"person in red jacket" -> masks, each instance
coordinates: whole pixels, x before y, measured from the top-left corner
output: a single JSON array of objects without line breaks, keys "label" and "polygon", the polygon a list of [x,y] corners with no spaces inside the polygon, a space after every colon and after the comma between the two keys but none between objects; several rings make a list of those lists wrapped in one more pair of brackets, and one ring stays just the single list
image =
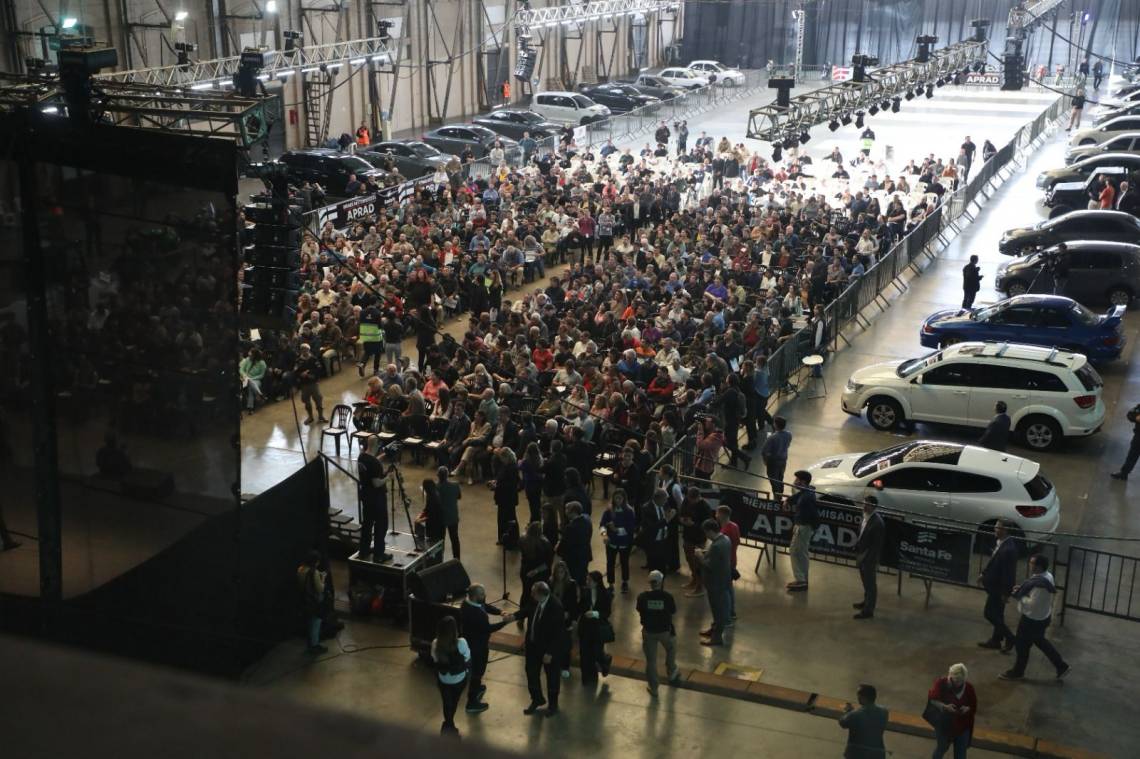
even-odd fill
[{"label": "person in red jacket", "polygon": [[932,759],[940,759],[952,745],[954,759],[965,759],[971,742],[977,705],[977,700],[974,688],[967,680],[968,673],[965,664],[958,663],[951,666],[947,676],[936,679],[929,692],[928,697],[932,705],[946,713],[947,716],[942,725],[935,725],[936,745]]},{"label": "person in red jacket", "polygon": [[659,403],[671,403],[673,399],[673,394],[675,390],[675,385],[669,375],[667,368],[663,367],[659,367],[656,375],[649,384],[646,390],[646,394],[650,400]]}]

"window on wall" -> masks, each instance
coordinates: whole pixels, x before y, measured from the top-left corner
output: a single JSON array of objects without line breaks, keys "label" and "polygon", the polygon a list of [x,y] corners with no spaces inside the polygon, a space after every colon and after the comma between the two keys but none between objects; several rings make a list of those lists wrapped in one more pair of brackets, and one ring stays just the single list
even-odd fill
[{"label": "window on wall", "polygon": [[637,14],[632,19],[630,27],[630,49],[631,67],[635,70],[639,70],[649,66],[648,57],[648,28],[646,18],[643,14]]}]

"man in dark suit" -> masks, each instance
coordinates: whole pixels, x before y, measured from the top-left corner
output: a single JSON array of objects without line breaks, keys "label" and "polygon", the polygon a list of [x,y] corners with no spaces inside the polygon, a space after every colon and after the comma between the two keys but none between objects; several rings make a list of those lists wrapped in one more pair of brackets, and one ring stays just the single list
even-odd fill
[{"label": "man in dark suit", "polygon": [[585,588],[589,563],[592,559],[591,541],[592,529],[589,517],[582,513],[582,505],[576,501],[571,501],[564,506],[567,519],[556,551],[565,561],[571,576],[580,588]]},{"label": "man in dark suit", "polygon": [[664,489],[655,490],[651,501],[642,507],[640,524],[639,541],[646,553],[647,569],[652,570],[667,571],[670,523],[674,521],[677,513],[675,508],[669,502],[669,496]]},{"label": "man in dark suit", "polygon": [[858,687],[857,695],[859,708],[854,708],[849,702],[845,706],[845,714],[839,718],[839,725],[848,731],[848,738],[844,753],[844,759],[885,759],[886,751],[883,736],[888,720],[889,711],[875,704],[877,692],[874,686],[863,684]]},{"label": "man in dark suit", "polygon": [[982,276],[978,264],[979,259],[977,255],[971,255],[969,262],[962,268],[963,276],[963,289],[964,295],[962,305],[963,310],[972,308],[974,300],[980,288]]},{"label": "man in dark suit", "polygon": [[989,559],[978,578],[986,593],[986,600],[984,608],[984,617],[992,626],[992,633],[989,639],[978,643],[979,647],[990,649],[1001,649],[1005,654],[1013,649],[1014,635],[1004,621],[1004,609],[1012,589],[1016,583],[1019,553],[1016,541],[1008,537],[1008,524],[1003,520],[998,520],[994,527],[995,547]]},{"label": "man in dark suit", "polygon": [[[560,683],[560,672],[557,657],[566,634],[563,608],[559,600],[553,596],[546,582],[536,582],[532,588],[533,609],[527,621],[525,645],[525,669],[531,701],[523,714],[530,715],[536,714],[541,706],[548,705],[544,716],[551,717],[557,714]],[[548,699],[543,697],[542,682],[543,671],[546,677]]]},{"label": "man in dark suit", "polygon": [[[482,684],[482,678],[485,673],[489,655],[489,641],[492,633],[502,628],[513,619],[510,615],[503,616],[501,610],[486,603],[486,589],[480,584],[474,584],[469,587],[466,599],[460,608],[460,619],[462,634],[467,641],[471,652],[468,694],[466,713],[479,713],[487,710],[490,706],[481,699],[486,690],[486,686]],[[491,623],[488,617],[492,614],[503,617],[499,622]]]},{"label": "man in dark suit", "polygon": [[997,451],[1004,452],[1007,448],[1011,426],[1011,420],[1007,412],[1007,406],[1005,402],[999,400],[995,405],[995,416],[988,425],[979,441],[980,446]]},{"label": "man in dark suit", "polygon": [[857,541],[855,547],[856,561],[864,591],[864,600],[853,605],[859,611],[854,615],[854,619],[868,619],[873,617],[877,599],[877,569],[879,564],[885,532],[885,525],[881,516],[877,511],[878,501],[874,496],[867,496],[863,502],[863,516]]},{"label": "man in dark suit", "polygon": [[1130,182],[1122,181],[1116,199],[1116,209],[1120,211],[1130,213],[1134,215],[1140,215],[1140,193],[1133,189]]}]

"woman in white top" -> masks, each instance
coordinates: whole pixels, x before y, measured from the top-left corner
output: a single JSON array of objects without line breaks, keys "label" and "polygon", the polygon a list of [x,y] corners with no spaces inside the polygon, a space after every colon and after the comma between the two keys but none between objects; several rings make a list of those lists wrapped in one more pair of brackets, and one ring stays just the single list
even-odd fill
[{"label": "woman in white top", "polygon": [[447,616],[440,619],[437,625],[437,634],[431,645],[431,654],[437,670],[438,684],[442,698],[443,710],[443,721],[440,734],[453,734],[458,736],[458,730],[454,722],[454,717],[464,689],[467,683],[468,669],[471,658],[471,652],[466,640],[458,635],[457,623],[454,617]]}]

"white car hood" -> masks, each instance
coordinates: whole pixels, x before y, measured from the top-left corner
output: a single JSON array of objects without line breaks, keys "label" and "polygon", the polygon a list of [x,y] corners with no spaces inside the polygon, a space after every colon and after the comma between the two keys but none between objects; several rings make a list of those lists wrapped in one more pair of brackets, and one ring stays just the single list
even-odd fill
[{"label": "white car hood", "polygon": [[885,362],[864,367],[854,372],[851,376],[851,380],[858,384],[882,384],[886,382],[898,383],[903,381],[897,376],[897,368],[900,362]]},{"label": "white car hood", "polygon": [[811,465],[807,469],[812,475],[811,485],[821,492],[825,492],[831,489],[856,484],[862,478],[856,478],[852,472],[854,464],[864,453],[855,454],[841,454],[823,459]]}]

